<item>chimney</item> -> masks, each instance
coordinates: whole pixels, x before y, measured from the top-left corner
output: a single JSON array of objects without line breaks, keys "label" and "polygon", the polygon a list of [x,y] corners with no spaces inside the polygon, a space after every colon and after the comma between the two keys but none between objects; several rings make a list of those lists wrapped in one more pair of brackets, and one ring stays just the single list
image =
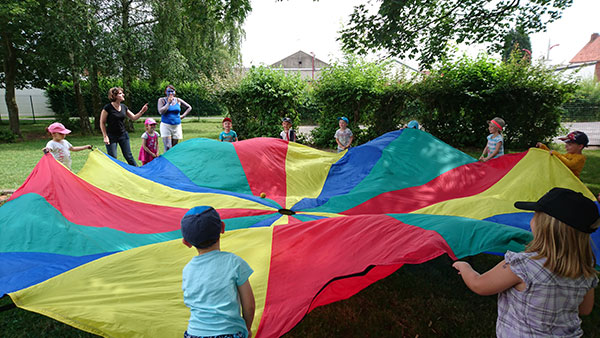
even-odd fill
[{"label": "chimney", "polygon": [[594,41],[594,40],[600,36],[598,33],[593,33],[591,36],[590,43]]}]

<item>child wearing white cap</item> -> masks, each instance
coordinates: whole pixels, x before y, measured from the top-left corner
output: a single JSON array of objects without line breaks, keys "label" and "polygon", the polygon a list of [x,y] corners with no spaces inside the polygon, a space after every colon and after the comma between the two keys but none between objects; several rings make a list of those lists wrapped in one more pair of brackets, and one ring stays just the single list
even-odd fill
[{"label": "child wearing white cap", "polygon": [[64,165],[70,170],[72,162],[70,154],[70,150],[75,152],[87,149],[92,149],[92,145],[78,146],[76,147],[69,143],[65,138],[67,134],[71,133],[71,130],[65,128],[63,124],[56,122],[50,125],[47,129],[52,135],[52,139],[47,144],[45,148],[43,148],[44,152],[50,152],[55,159]]}]

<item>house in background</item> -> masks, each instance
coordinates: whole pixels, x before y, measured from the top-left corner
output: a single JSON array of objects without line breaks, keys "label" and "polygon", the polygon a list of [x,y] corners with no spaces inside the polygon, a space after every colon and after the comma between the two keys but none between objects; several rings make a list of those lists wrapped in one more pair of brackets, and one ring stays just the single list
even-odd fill
[{"label": "house in background", "polygon": [[576,70],[581,78],[593,78],[597,81],[600,81],[600,35],[597,33],[593,33],[590,40],[570,61],[568,66],[557,68],[557,70]]},{"label": "house in background", "polygon": [[285,58],[270,65],[271,68],[282,68],[286,73],[295,72],[299,72],[302,78],[311,81],[319,78],[322,69],[330,66],[329,64],[315,57],[314,53],[310,54],[302,51],[299,51]]}]

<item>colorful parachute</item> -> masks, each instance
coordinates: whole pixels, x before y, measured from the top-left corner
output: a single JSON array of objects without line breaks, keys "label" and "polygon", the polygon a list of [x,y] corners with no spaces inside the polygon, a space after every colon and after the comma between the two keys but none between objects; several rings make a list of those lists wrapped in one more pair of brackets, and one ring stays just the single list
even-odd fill
[{"label": "colorful parachute", "polygon": [[[227,224],[221,247],[244,258],[255,271],[250,280],[254,290],[257,308],[253,329],[256,337],[277,337],[289,331],[313,308],[349,297],[406,264],[419,264],[444,254],[458,258],[480,253],[519,250],[530,240],[529,223],[532,213],[520,212],[512,206],[515,200],[535,200],[553,187],[564,187],[583,192],[589,199],[594,196],[560,161],[537,148],[482,163],[415,128],[389,133],[345,153],[335,154],[276,139],[258,138],[232,144],[203,139],[187,140],[144,167],[134,168],[110,158],[96,149],[77,176],[47,155],[42,158],[24,184],[0,210],[0,292],[9,294],[17,306],[54,318],[86,331],[110,337],[180,337],[186,328],[189,312],[182,301],[181,270],[195,252],[180,243],[179,220],[188,209],[197,205],[213,205]],[[598,231],[593,240],[600,244]]]}]

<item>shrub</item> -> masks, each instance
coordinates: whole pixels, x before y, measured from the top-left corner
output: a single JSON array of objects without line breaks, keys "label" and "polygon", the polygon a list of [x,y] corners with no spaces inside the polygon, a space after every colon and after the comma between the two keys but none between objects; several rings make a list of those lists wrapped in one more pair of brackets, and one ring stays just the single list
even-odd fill
[{"label": "shrub", "polygon": [[225,88],[221,93],[221,99],[233,121],[235,130],[241,139],[246,139],[256,137],[278,137],[281,131],[281,119],[286,116],[292,118],[296,127],[299,122],[299,115],[298,111],[302,104],[306,100],[305,95],[306,82],[301,79],[299,74],[295,73],[286,74],[283,70],[262,67],[252,67],[243,79]]},{"label": "shrub", "polygon": [[368,141],[373,135],[360,128],[361,125],[366,126],[371,125],[371,119],[380,105],[380,97],[383,92],[386,81],[385,66],[368,62],[349,55],[344,62],[336,63],[323,71],[314,89],[314,97],[321,111],[318,121],[319,126],[312,132],[313,141],[317,145],[323,147],[334,147],[336,143],[334,137],[335,132],[338,128],[338,117],[343,116],[349,117],[350,122],[349,127],[352,131],[354,136],[353,146]]},{"label": "shrub", "polygon": [[[177,95],[190,104],[193,108],[191,116],[224,115],[224,107],[212,99],[210,91],[211,84],[207,82],[184,82],[180,83],[172,83],[177,91]],[[73,91],[73,85],[71,81],[64,81],[60,83],[50,85],[45,89],[51,107],[60,122],[64,124],[71,117],[77,117],[77,109]],[[132,111],[136,112],[147,102],[149,106],[148,115],[158,115],[157,106],[158,98],[163,97],[165,88],[170,83],[164,82],[153,85],[149,82],[144,80],[133,80],[131,87],[131,95],[127,98],[130,103]],[[109,89],[113,87],[123,87],[122,80],[110,78],[99,78],[99,98],[103,105],[109,103],[107,95]],[[91,103],[92,97],[90,90],[90,85],[88,81],[81,81],[81,88],[87,110],[90,116],[93,116]]]},{"label": "shrub", "polygon": [[507,63],[500,63],[481,55],[474,59],[464,56],[456,62],[446,62],[416,85],[416,95],[427,110],[419,115],[419,120],[429,132],[446,142],[456,147],[474,146],[483,148],[487,131],[487,121],[496,116],[501,117],[508,123],[504,134],[506,147],[513,148],[524,148],[532,146],[538,141],[548,141],[559,132],[560,125],[561,105],[568,100],[577,87],[573,82],[564,79],[542,65],[533,66],[526,62],[514,59]]}]

